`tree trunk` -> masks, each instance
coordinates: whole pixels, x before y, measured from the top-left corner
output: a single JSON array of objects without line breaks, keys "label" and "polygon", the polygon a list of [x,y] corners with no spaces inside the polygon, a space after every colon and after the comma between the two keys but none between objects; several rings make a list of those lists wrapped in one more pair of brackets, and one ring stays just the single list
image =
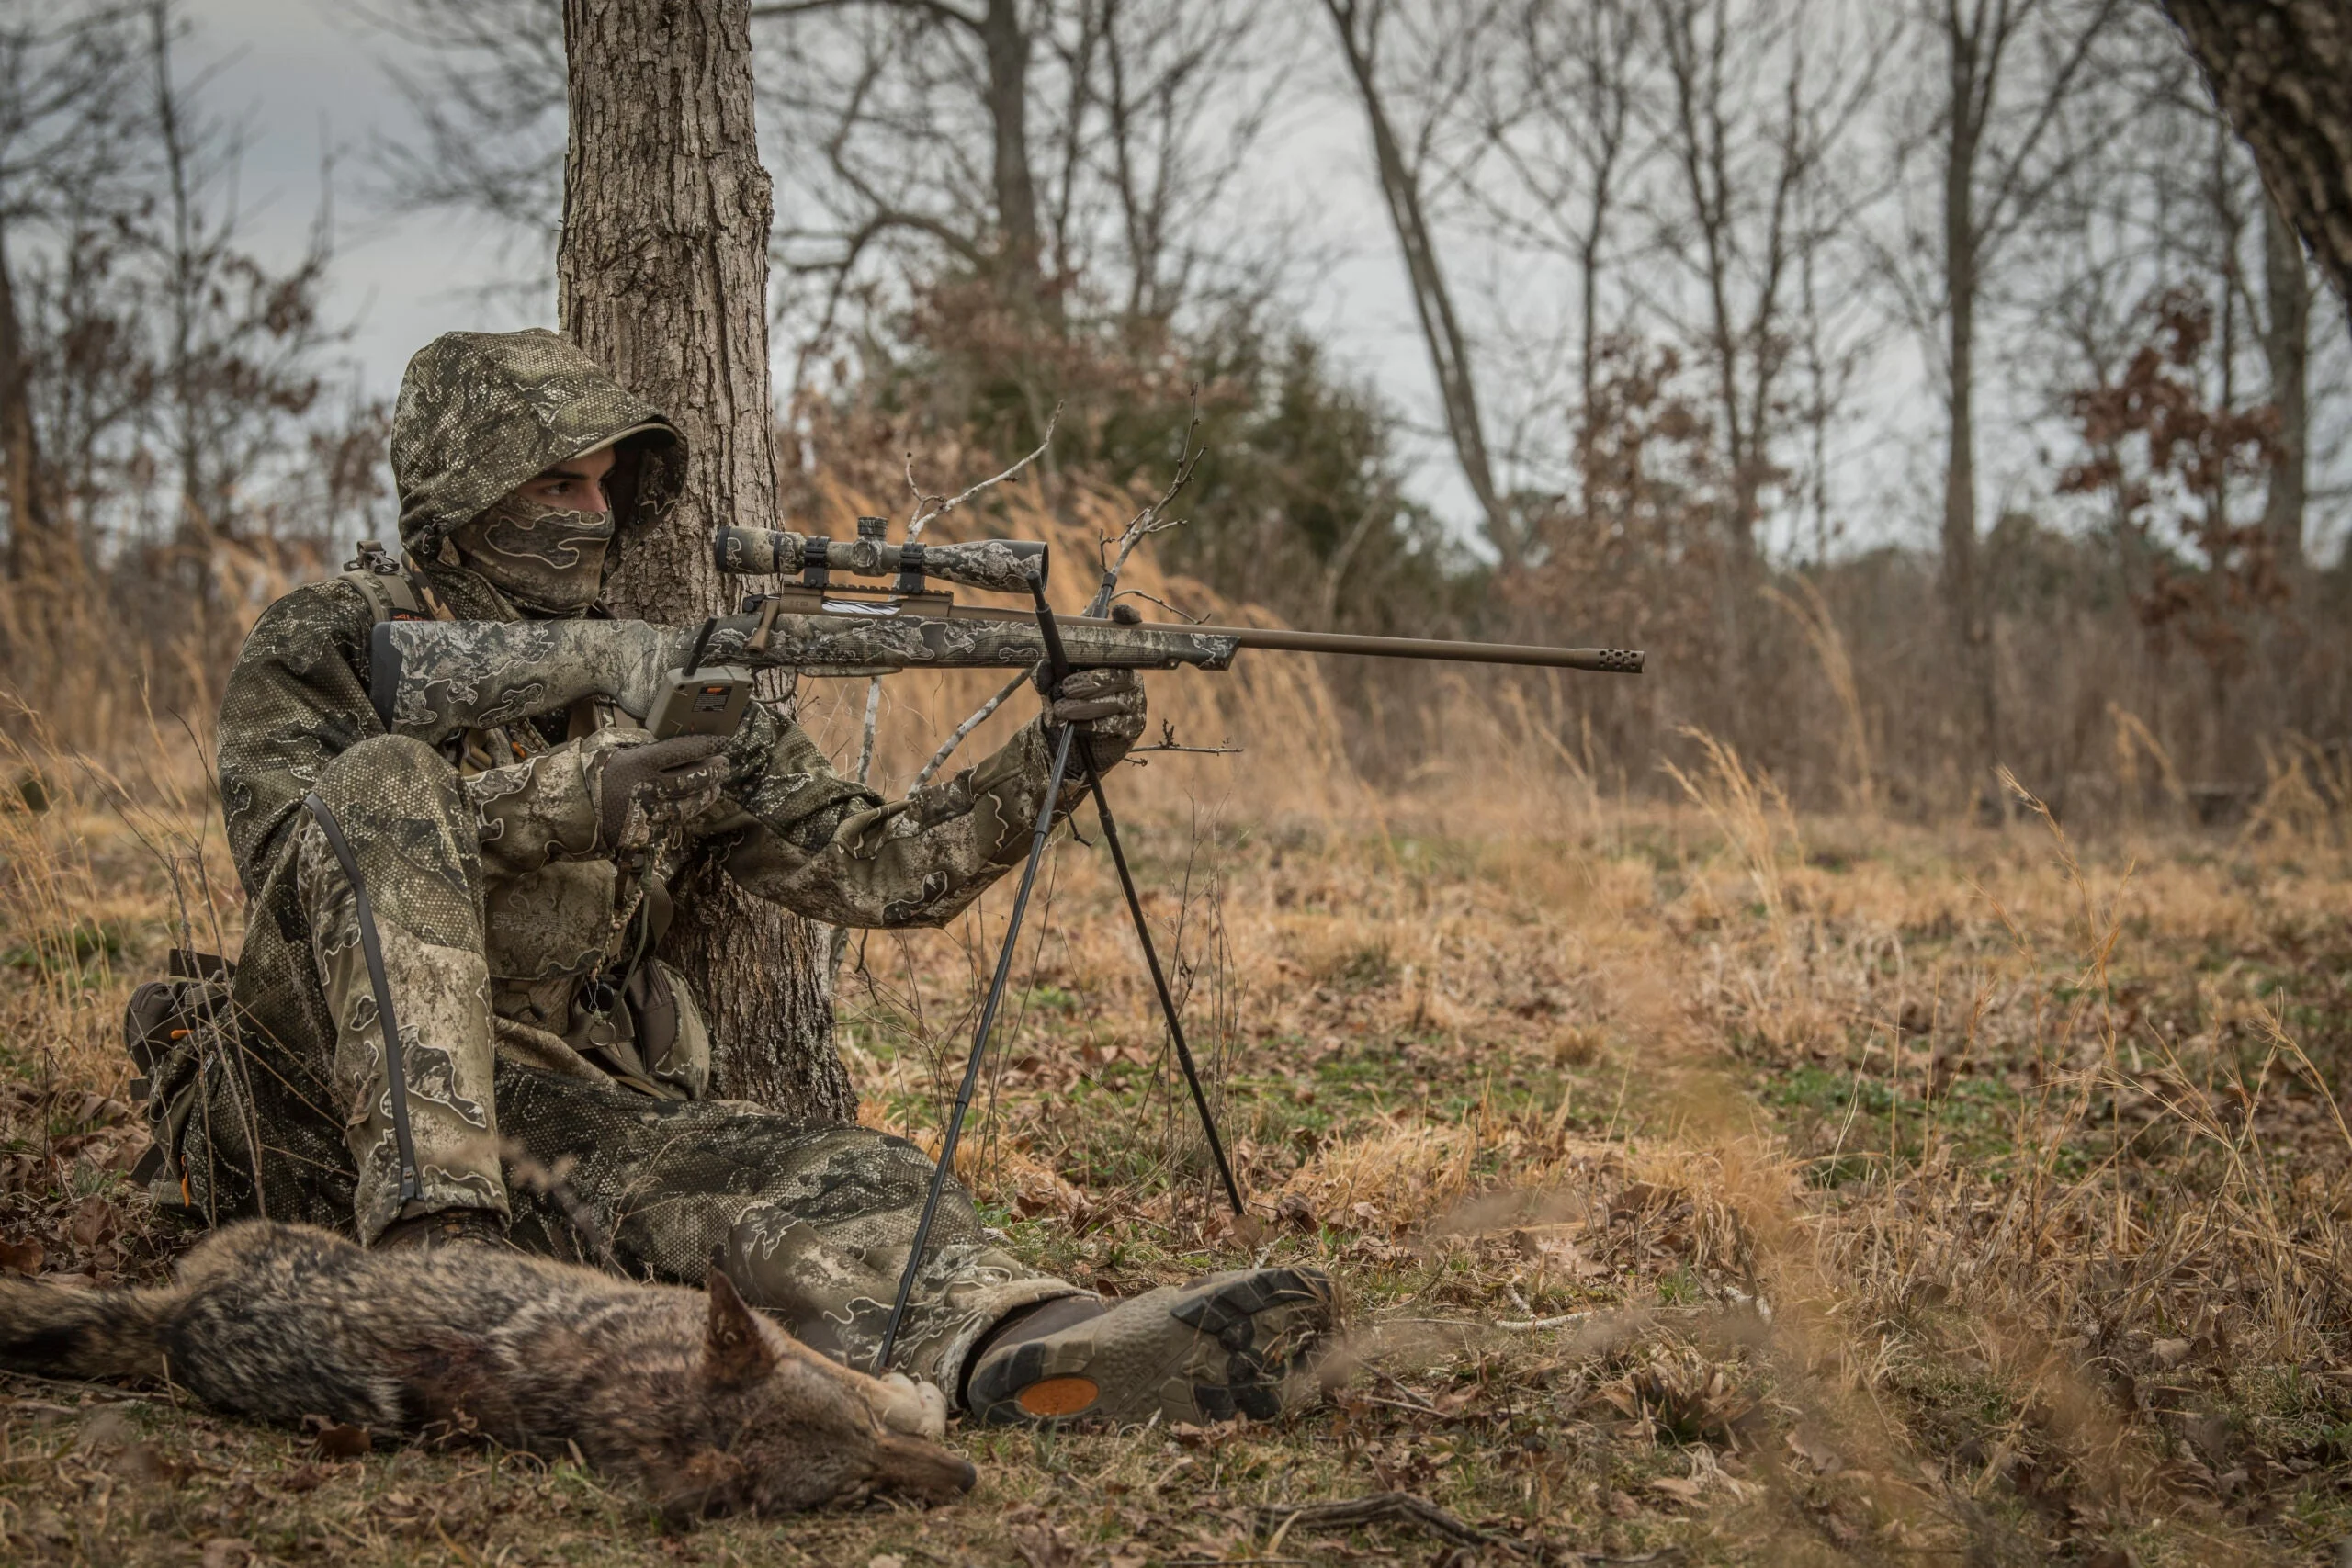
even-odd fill
[{"label": "tree trunk", "polygon": [[2340,0],[2161,0],[2202,69],[2221,109],[2251,148],[2272,198],[2287,214],[2338,293],[2352,301],[2352,10]]},{"label": "tree trunk", "polygon": [[2268,375],[2268,395],[2278,421],[2267,479],[2263,528],[2278,569],[2290,584],[2299,583],[2305,569],[2304,527],[2308,489],[2309,415],[2307,377],[2311,295],[2304,254],[2295,232],[2274,203],[2266,204],[2264,237],[2266,310],[2262,344]]},{"label": "tree trunk", "polygon": [[992,176],[998,224],[998,287],[1007,302],[1024,311],[1041,311],[1058,323],[1057,298],[1044,288],[1042,239],[1029,149],[1026,118],[1027,77],[1033,45],[1017,0],[989,0],[978,30],[987,63],[986,102],[992,130]]},{"label": "tree trunk", "polygon": [[1424,211],[1415,173],[1407,162],[1386,113],[1377,80],[1372,20],[1353,0],[1325,0],[1362,101],[1374,145],[1377,175],[1408,269],[1418,315],[1430,358],[1450,438],[1464,478],[1481,508],[1490,539],[1508,566],[1521,558],[1523,544],[1498,491],[1484,434],[1467,348],[1443,277],[1433,236]]},{"label": "tree trunk", "polygon": [[5,462],[9,523],[9,576],[19,581],[33,581],[54,575],[62,554],[46,502],[38,435],[31,411],[29,372],[6,250],[5,230],[0,230],[0,462]]},{"label": "tree trunk", "polygon": [[[680,625],[725,609],[727,597],[711,558],[710,533],[721,522],[772,524],[777,514],[765,299],[772,191],[755,141],[747,0],[564,0],[571,122],[558,276],[564,328],[622,382],[663,410],[685,435],[691,457],[684,497],[661,529],[624,538],[608,600],[619,613]],[[663,949],[706,1005],[714,1043],[715,1092],[806,1114],[848,1120],[856,1097],[834,1049],[820,929],[746,894],[707,862],[691,870]]]},{"label": "tree trunk", "polygon": [[1950,96],[1944,175],[1943,267],[1947,305],[1948,437],[1941,544],[1940,584],[1955,661],[1954,673],[1970,696],[1974,734],[1967,739],[1974,767],[1989,769],[1999,762],[1998,692],[1977,534],[1978,503],[1973,449],[1973,322],[1979,288],[1980,237],[1975,207],[1975,180],[1984,108],[1990,101],[1979,73],[1979,37],[1955,21],[1948,31]]}]

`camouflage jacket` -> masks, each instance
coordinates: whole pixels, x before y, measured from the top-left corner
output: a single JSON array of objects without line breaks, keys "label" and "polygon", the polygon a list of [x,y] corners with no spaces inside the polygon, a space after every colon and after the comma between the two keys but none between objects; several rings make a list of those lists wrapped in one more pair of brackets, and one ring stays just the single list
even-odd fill
[{"label": "camouflage jacket", "polygon": [[[599,836],[601,761],[636,738],[634,721],[607,708],[587,734],[567,739],[564,717],[461,737],[446,750],[478,818],[484,924],[501,1048],[560,1055],[576,1069],[583,1013],[582,988],[609,984],[631,969],[697,857],[718,856],[739,883],[813,919],[855,926],[933,924],[953,918],[1023,852],[1047,771],[1042,731],[1033,723],[984,763],[895,802],[836,773],[799,727],[755,706],[738,743],[749,780],[628,876]],[[251,905],[235,990],[242,1015],[296,1062],[318,1061],[334,1037],[297,889],[293,845],[305,795],[334,757],[383,729],[368,697],[372,604],[349,581],[333,580],[294,589],[262,614],[227,682],[218,729],[220,783],[231,849]],[[655,520],[674,492],[682,451],[666,420],[620,389],[556,333],[448,334],[420,355],[405,378],[392,436],[403,546],[437,609],[458,619],[516,620],[517,610],[443,547],[447,531],[547,467],[625,436],[639,442],[621,536]],[[597,1063],[671,1094],[697,1097],[707,1084],[707,1049],[640,1063],[619,1041]]]}]

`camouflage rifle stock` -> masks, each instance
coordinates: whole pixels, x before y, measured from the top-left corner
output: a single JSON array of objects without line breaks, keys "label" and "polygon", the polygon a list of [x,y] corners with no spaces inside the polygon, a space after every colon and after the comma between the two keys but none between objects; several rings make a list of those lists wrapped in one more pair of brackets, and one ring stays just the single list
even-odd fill
[{"label": "camouflage rifle stock", "polygon": [[[370,698],[387,728],[435,744],[467,728],[486,728],[565,709],[582,697],[604,696],[641,720],[685,661],[700,633],[633,621],[386,621],[373,627]],[[763,610],[712,623],[698,666],[740,671],[783,667],[819,675],[867,675],[925,668],[1021,668],[1042,662],[1046,653],[1036,626],[957,614],[879,614],[868,610],[788,614]],[[1227,669],[1237,649],[1233,638],[1182,626],[1148,626],[1105,620],[1065,626],[1074,667]]]},{"label": "camouflage rifle stock", "polygon": [[[917,669],[1032,667],[1046,662],[1050,652],[1033,612],[959,604],[925,584],[929,576],[990,589],[1045,581],[1047,547],[1023,540],[926,547],[884,545],[862,525],[860,540],[842,541],[749,528],[720,529],[716,550],[722,570],[766,575],[799,570],[801,581],[745,600],[744,613],[688,630],[621,620],[490,622],[383,621],[372,629],[371,701],[387,728],[435,744],[467,728],[487,728],[563,709],[583,697],[604,696],[642,720],[667,692],[700,667],[738,681],[758,668],[787,668],[808,675],[868,676]],[[1142,622],[1122,604],[1109,617],[1055,617],[1069,668],[1227,669],[1242,648],[1539,666],[1614,673],[1639,673],[1645,658],[1638,650],[1559,648],[1306,632],[1277,628]],[[887,591],[831,581],[835,571],[897,576]]]}]

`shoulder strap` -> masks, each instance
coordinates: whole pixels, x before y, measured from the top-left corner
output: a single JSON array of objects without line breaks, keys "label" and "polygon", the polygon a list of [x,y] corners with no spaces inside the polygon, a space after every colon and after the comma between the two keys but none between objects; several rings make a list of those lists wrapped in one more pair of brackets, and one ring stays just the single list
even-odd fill
[{"label": "shoulder strap", "polygon": [[425,620],[436,618],[427,598],[398,556],[387,551],[379,540],[361,540],[356,557],[346,564],[341,579],[354,586],[369,604],[375,622]]}]

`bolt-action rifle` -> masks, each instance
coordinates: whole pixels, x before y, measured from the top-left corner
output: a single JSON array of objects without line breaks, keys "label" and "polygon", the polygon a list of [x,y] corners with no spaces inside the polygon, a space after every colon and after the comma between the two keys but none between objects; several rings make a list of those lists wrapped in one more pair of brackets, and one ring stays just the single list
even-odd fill
[{"label": "bolt-action rifle", "polygon": [[[813,675],[875,675],[911,669],[1039,667],[1054,688],[1078,669],[1227,669],[1242,648],[1539,666],[1630,675],[1645,667],[1641,651],[1339,635],[1267,628],[1147,623],[1123,604],[1105,616],[1057,616],[1045,601],[1048,547],[1038,542],[997,540],[935,546],[887,543],[880,520],[861,519],[854,541],[742,526],[718,530],[715,555],[722,574],[798,577],[797,582],[745,599],[740,614],[686,631],[625,620],[489,623],[385,620],[372,629],[371,700],[387,727],[435,744],[466,728],[486,728],[565,709],[585,696],[611,699],[657,734],[731,733],[741,721],[754,670],[775,666]],[[1054,730],[1049,779],[916,1233],[873,1369],[878,1375],[894,1348],[1008,981],[1020,930],[1066,779],[1080,777],[1093,799],[1159,1004],[1226,1192],[1237,1215],[1245,1210],[1155,948],[1089,741],[1071,725]],[[1024,610],[957,604],[932,580],[989,592],[1026,593]],[[895,579],[888,588],[834,581],[835,575]]]},{"label": "bolt-action rifle", "polygon": [[[936,582],[1024,595],[1047,574],[1048,548],[1043,542],[996,540],[948,545],[886,544],[870,532],[847,541],[759,528],[719,529],[715,552],[722,573],[765,576],[797,573],[798,581],[744,599],[738,615],[680,629],[626,620],[484,622],[386,620],[373,627],[371,699],[387,728],[436,744],[467,728],[488,728],[564,709],[583,697],[606,697],[661,735],[731,732],[741,718],[753,670],[775,667],[819,676],[864,676],[922,669],[1035,667],[1048,661],[1048,645],[1032,610],[958,603]],[[1106,616],[1057,616],[1055,621],[1070,670],[1101,668],[1227,670],[1244,648],[1537,666],[1614,673],[1639,673],[1645,658],[1639,650],[1557,648],[1143,621],[1124,604]],[[888,586],[835,581],[841,575],[894,579]]]}]

